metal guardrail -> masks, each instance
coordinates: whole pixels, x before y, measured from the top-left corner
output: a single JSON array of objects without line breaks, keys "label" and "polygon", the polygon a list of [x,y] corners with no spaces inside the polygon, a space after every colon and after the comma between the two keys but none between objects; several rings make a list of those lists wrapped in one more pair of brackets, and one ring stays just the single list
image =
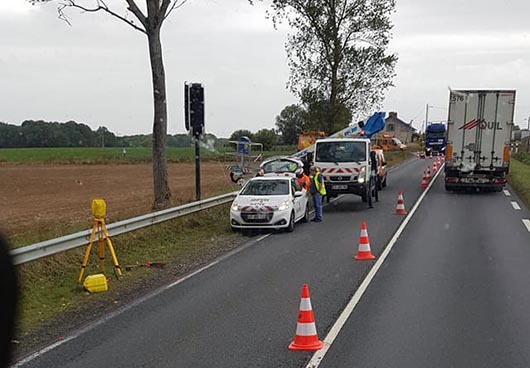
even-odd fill
[{"label": "metal guardrail", "polygon": [[[106,225],[111,237],[132,231],[172,219],[231,202],[235,197],[238,192],[234,192],[222,195],[168,209],[163,210]],[[15,265],[21,264],[49,256],[84,245],[88,245],[89,237],[92,230],[86,230],[80,232],[14,249],[10,251],[13,261]]]}]

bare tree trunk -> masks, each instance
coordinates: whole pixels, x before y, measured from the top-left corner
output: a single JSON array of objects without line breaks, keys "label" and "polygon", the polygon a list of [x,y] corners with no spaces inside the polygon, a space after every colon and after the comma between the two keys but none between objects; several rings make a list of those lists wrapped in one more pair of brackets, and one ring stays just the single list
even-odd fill
[{"label": "bare tree trunk", "polygon": [[159,209],[168,205],[171,197],[171,193],[168,184],[168,177],[165,145],[167,132],[167,112],[166,95],[165,74],[162,55],[162,47],[160,37],[160,27],[152,27],[148,32],[149,53],[152,73],[152,80],[154,107],[154,116],[152,140],[153,175],[154,187],[154,198],[153,209]]}]

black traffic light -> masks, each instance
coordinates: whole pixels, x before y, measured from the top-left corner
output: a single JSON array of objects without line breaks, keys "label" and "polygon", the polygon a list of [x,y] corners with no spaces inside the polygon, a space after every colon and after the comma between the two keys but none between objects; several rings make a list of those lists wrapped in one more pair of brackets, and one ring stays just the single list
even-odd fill
[{"label": "black traffic light", "polygon": [[204,133],[204,89],[201,83],[185,83],[185,102],[185,125],[187,130],[190,131],[190,128],[192,134],[197,137]]}]

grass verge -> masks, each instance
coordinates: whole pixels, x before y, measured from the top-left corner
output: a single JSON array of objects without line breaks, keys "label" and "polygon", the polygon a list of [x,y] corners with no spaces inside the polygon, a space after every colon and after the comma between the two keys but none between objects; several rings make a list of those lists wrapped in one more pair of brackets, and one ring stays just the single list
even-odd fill
[{"label": "grass verge", "polygon": [[518,194],[528,207],[530,207],[530,159],[528,160],[529,164],[526,164],[523,162],[512,158],[510,165],[509,182]]},{"label": "grass verge", "polygon": [[[111,277],[109,293],[88,294],[76,283],[85,248],[80,248],[40,260],[19,266],[19,274],[21,281],[21,299],[19,317],[19,335],[24,335],[34,330],[47,321],[52,320],[60,314],[77,309],[87,303],[102,303],[112,306],[123,292],[134,287],[139,280],[149,277],[155,272],[175,275],[187,272],[192,268],[224,252],[237,244],[240,239],[239,235],[232,233],[227,222],[218,220],[225,217],[229,206],[223,205],[200,213],[168,221],[158,225],[111,238],[122,266],[133,264],[144,264],[148,261],[158,261],[167,262],[167,267],[163,270],[142,267],[138,267],[129,272],[124,271],[124,276],[119,280],[113,278],[113,267],[107,250],[106,274]],[[91,255],[85,275],[98,273],[97,245]]]}]

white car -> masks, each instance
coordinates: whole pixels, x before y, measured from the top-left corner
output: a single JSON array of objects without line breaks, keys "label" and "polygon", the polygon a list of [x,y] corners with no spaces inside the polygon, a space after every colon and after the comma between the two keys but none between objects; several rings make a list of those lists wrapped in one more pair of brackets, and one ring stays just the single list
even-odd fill
[{"label": "white car", "polygon": [[309,219],[309,212],[307,192],[299,188],[295,178],[287,177],[268,176],[264,177],[255,177],[248,181],[232,203],[230,213],[230,224],[233,230],[262,228],[285,229],[290,232],[294,230],[295,223],[299,221],[307,222]]}]

